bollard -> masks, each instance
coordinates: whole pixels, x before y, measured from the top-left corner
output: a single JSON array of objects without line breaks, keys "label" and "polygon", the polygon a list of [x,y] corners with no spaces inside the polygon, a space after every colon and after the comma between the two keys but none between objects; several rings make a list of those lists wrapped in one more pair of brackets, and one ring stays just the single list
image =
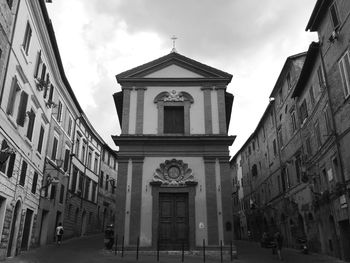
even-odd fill
[{"label": "bollard", "polygon": [[137,246],[136,255],[136,259],[138,262],[139,252],[139,236],[137,239]]},{"label": "bollard", "polygon": [[122,243],[122,252],[121,257],[124,257],[124,236],[123,234]]},{"label": "bollard", "polygon": [[230,244],[230,261],[232,262],[233,258],[233,254],[232,256],[233,251],[233,247],[231,246],[233,246],[232,241],[231,239]]},{"label": "bollard", "polygon": [[205,262],[205,239],[203,239],[203,262]]},{"label": "bollard", "polygon": [[222,263],[223,261],[223,257],[222,244],[222,240],[220,240],[220,257],[221,261],[220,262]]},{"label": "bollard", "polygon": [[182,261],[180,262],[184,262],[184,242],[182,242]]}]

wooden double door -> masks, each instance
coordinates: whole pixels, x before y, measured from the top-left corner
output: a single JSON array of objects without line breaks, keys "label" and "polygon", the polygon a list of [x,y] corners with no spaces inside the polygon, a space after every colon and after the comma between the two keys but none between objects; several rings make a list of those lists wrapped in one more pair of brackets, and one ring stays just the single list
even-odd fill
[{"label": "wooden double door", "polygon": [[161,250],[181,250],[183,245],[186,250],[189,248],[189,227],[188,194],[186,193],[159,193],[159,229],[158,227],[159,234],[159,246]]}]

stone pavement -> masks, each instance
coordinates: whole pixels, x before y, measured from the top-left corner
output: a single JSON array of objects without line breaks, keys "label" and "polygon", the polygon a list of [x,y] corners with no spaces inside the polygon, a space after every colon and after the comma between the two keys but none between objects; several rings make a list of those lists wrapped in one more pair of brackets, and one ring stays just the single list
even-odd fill
[{"label": "stone pavement", "polygon": [[[99,234],[64,241],[60,247],[52,244],[25,252],[14,258],[5,260],[5,263],[68,263],[72,262],[77,263],[113,263],[126,263],[130,262],[151,263],[157,263],[156,252],[140,252],[138,261],[136,261],[136,252],[126,251],[123,258],[120,252],[116,255],[111,251],[107,251],[103,249],[103,235]],[[271,249],[260,248],[260,244],[244,241],[236,241],[238,254],[238,258],[232,261],[236,263],[253,262],[265,263],[263,262],[279,262],[276,255],[272,255]],[[326,256],[317,254],[305,255],[296,250],[290,249],[283,249],[284,262],[311,263],[315,262],[326,263],[341,263],[342,261]],[[159,262],[164,263],[181,263],[181,253],[176,253],[172,256],[167,253],[161,253]],[[204,261],[200,251],[197,255],[190,255],[187,253],[184,258],[184,262],[188,262],[199,263]],[[212,253],[206,256],[206,263],[220,263],[220,253]],[[225,254],[223,262],[230,262],[230,256]]]}]

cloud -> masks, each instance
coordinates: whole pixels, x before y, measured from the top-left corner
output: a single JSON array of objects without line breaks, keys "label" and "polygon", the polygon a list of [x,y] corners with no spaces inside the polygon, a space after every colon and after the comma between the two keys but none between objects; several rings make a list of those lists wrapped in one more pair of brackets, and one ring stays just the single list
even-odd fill
[{"label": "cloud", "polygon": [[172,45],[170,37],[174,34],[179,38],[175,44],[179,53],[232,74],[233,79],[227,90],[235,95],[231,121],[230,134],[237,134],[237,139],[231,150],[233,154],[240,147],[254,129],[268,103],[268,97],[274,85],[286,58],[291,55],[307,50],[309,43],[317,38],[314,34],[303,32],[316,1],[274,0],[216,0],[175,0],[104,0],[72,0],[68,1],[55,1],[47,6],[53,21],[63,61],[68,78],[82,106],[92,123],[106,141],[113,147],[110,135],[120,132],[112,94],[120,89],[115,79],[115,75],[126,70],[160,57],[170,52]]}]

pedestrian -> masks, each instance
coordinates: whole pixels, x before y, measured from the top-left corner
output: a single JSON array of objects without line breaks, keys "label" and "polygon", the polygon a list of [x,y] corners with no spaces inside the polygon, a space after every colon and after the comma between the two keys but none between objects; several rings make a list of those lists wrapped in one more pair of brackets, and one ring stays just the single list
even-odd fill
[{"label": "pedestrian", "polygon": [[281,260],[282,260],[281,250],[282,248],[283,242],[283,238],[282,234],[278,231],[277,231],[274,236],[275,242],[276,247],[278,256],[280,261]]},{"label": "pedestrian", "polygon": [[62,243],[61,242],[64,231],[64,229],[61,222],[60,222],[56,228],[56,243],[58,246]]}]

